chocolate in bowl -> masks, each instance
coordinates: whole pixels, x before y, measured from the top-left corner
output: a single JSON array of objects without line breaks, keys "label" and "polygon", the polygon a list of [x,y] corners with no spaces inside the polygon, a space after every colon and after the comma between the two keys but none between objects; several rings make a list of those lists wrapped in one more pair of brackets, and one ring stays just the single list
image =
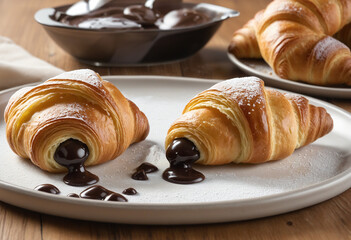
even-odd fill
[{"label": "chocolate in bowl", "polygon": [[97,66],[141,65],[146,64],[155,64],[183,59],[194,54],[202,48],[210,39],[224,20],[239,15],[237,11],[215,5],[202,3],[198,4],[182,3],[181,7],[199,12],[207,16],[209,21],[203,21],[198,24],[184,24],[180,26],[170,27],[157,27],[163,24],[160,19],[154,26],[150,26],[118,28],[84,28],[71,24],[64,23],[57,19],[64,16],[58,16],[58,13],[63,13],[71,6],[69,5],[53,8],[47,8],[39,10],[35,15],[35,19],[42,25],[52,39],[63,49],[68,53],[80,61],[86,63]]}]

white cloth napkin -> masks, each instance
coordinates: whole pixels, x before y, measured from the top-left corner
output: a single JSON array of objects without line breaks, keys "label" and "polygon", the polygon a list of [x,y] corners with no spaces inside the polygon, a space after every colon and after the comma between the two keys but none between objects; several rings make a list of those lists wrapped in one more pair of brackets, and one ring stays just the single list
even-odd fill
[{"label": "white cloth napkin", "polygon": [[11,40],[5,37],[0,36],[0,90],[28,83],[42,81],[46,80],[59,74],[64,71],[48,63],[33,56],[21,47],[17,45]]}]

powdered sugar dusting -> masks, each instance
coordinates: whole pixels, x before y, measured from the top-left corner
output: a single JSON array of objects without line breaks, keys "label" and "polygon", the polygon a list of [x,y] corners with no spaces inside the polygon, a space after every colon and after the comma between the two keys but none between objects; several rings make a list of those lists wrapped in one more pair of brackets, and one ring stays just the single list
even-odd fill
[{"label": "powdered sugar dusting", "polygon": [[87,69],[79,69],[81,70],[77,70],[63,73],[49,80],[64,79],[66,79],[78,81],[87,83],[97,88],[103,88],[103,85],[101,80],[98,76],[93,70]]},{"label": "powdered sugar dusting", "polygon": [[81,104],[75,103],[67,103],[63,104],[59,103],[54,105],[39,112],[34,113],[31,119],[31,123],[34,124],[40,124],[43,122],[50,121],[58,119],[66,119],[64,118],[75,119],[85,121],[89,121],[89,117],[86,114],[86,109]]},{"label": "powdered sugar dusting", "polygon": [[258,78],[254,77],[245,77],[241,78],[235,78],[221,82],[216,84],[209,89],[214,89],[220,91],[229,99],[236,102],[242,108],[244,113],[247,113],[247,115],[260,114],[259,112],[255,112],[255,109],[265,109],[265,101],[263,91],[263,81]]},{"label": "powdered sugar dusting", "polygon": [[302,13],[304,9],[300,6],[297,6],[297,3],[293,2],[286,2],[285,4],[280,2],[278,7],[276,8],[272,8],[277,12],[288,12],[288,13],[292,12],[296,14],[300,14]]},{"label": "powdered sugar dusting", "polygon": [[301,108],[306,105],[307,102],[308,104],[308,100],[304,97],[300,95],[289,93],[284,93],[284,94],[287,98],[291,100],[296,104],[298,108]]},{"label": "powdered sugar dusting", "polygon": [[339,41],[329,36],[326,36],[326,37],[318,42],[315,46],[313,50],[314,54],[314,58],[319,61],[324,61],[326,60],[328,56],[332,56],[331,52],[332,53],[335,53],[338,49],[345,48],[347,48],[348,47]]}]

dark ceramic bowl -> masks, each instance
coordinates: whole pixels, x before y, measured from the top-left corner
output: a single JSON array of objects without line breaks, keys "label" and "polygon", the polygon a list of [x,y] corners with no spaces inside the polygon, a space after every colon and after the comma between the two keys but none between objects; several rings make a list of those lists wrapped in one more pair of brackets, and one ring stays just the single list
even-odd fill
[{"label": "dark ceramic bowl", "polygon": [[97,66],[109,66],[130,65],[153,64],[172,61],[186,58],[194,54],[206,44],[214,34],[224,20],[233,17],[238,16],[239,12],[223,7],[204,3],[198,4],[182,3],[183,7],[190,8],[194,8],[199,11],[203,11],[210,16],[211,21],[198,25],[167,30],[154,29],[132,30],[100,29],[84,29],[64,24],[54,20],[52,17],[55,11],[64,11],[70,6],[64,6],[53,8],[47,8],[39,10],[35,15],[35,20],[41,24],[53,40],[63,49],[68,53],[82,62]]}]

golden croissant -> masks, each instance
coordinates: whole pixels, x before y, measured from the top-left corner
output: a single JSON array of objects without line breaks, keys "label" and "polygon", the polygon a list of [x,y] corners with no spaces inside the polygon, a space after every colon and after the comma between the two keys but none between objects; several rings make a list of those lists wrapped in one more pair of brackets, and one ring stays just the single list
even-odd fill
[{"label": "golden croissant", "polygon": [[235,32],[234,33],[230,42],[228,49],[228,51],[238,58],[262,58],[259,47],[257,41],[255,28],[257,24],[256,23],[256,19],[258,19],[263,12],[263,9],[256,14],[254,18],[250,20],[241,28]]},{"label": "golden croissant", "polygon": [[36,165],[42,169],[51,172],[64,172],[66,168],[60,165],[54,160],[53,156],[58,146],[69,139],[76,139],[86,144],[90,153],[85,165],[96,165],[113,159],[122,154],[130,144],[145,139],[148,134],[149,126],[147,118],[134,103],[125,98],[122,94],[112,83],[102,80],[98,74],[90,70],[78,70],[64,73],[46,81],[38,86],[24,88],[18,91],[11,97],[5,110],[6,132],[9,145],[16,154],[24,158],[29,158]]},{"label": "golden croissant", "polygon": [[[350,50],[347,46],[331,36],[337,33],[347,24],[351,22],[351,2],[344,0],[333,0],[329,1],[319,0],[305,0],[301,1],[293,0],[277,0],[272,2],[244,27],[245,34],[237,35],[244,31],[242,29],[235,33],[229,47],[229,51],[235,54],[239,52],[238,57],[249,57],[253,56],[258,57],[261,55],[272,68],[278,76],[287,79],[305,82],[320,85],[327,85],[342,84],[351,85],[351,54]],[[348,42],[347,38],[344,34],[340,34],[335,37],[344,42]],[[252,50],[250,52],[240,51],[240,48]],[[258,43],[258,48],[254,45]]]},{"label": "golden croissant", "polygon": [[307,99],[299,95],[285,94],[273,89],[265,88],[262,80],[254,77],[230,79],[217,84],[194,97],[186,106],[181,117],[172,124],[166,137],[165,144],[166,149],[178,139],[188,139],[194,144],[200,154],[196,163],[208,165],[217,165],[231,163],[260,163],[268,161],[282,159],[292,154],[295,149],[306,145],[330,132],[333,127],[333,120],[324,108],[311,105]]},{"label": "golden croissant", "polygon": [[[258,44],[256,36],[255,26],[257,25],[255,21],[259,21],[260,14],[262,14],[263,10],[260,10],[253,19],[251,19],[241,28],[234,33],[230,42],[228,49],[229,52],[233,54],[238,58],[262,58],[262,56]],[[339,31],[332,36],[340,41],[350,48],[351,46],[351,23],[349,23]]]}]

